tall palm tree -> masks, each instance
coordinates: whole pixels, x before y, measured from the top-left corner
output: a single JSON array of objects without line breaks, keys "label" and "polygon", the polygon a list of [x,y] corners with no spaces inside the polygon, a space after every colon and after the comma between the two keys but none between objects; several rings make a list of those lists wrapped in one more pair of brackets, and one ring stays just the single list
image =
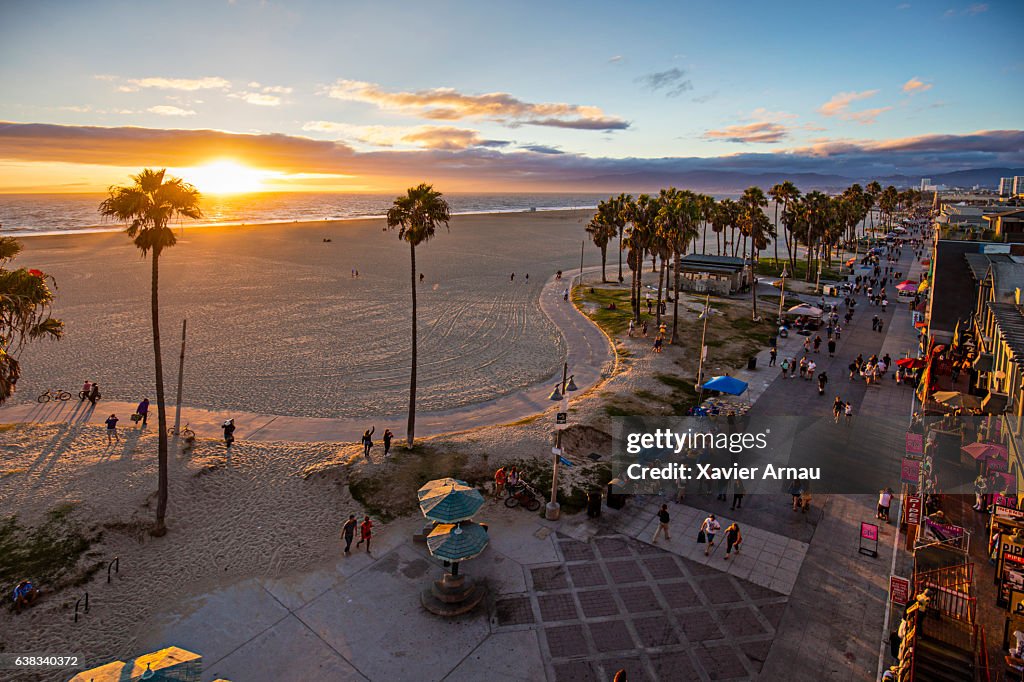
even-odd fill
[{"label": "tall palm tree", "polygon": [[704,194],[698,194],[693,197],[699,211],[699,220],[703,225],[703,235],[701,243],[701,253],[706,255],[707,243],[707,230],[712,218],[716,205],[716,201],[712,196]]},{"label": "tall palm tree", "polygon": [[772,235],[772,226],[763,210],[768,202],[762,190],[757,185],[747,188],[739,201],[741,211],[738,224],[745,237],[750,239],[750,282],[752,297],[752,319],[757,320],[757,299],[755,269],[756,254],[767,247],[768,237]]},{"label": "tall palm tree", "polygon": [[21,367],[18,357],[26,343],[43,338],[60,339],[63,333],[63,322],[50,317],[50,308],[54,296],[47,283],[48,277],[40,270],[20,268],[8,270],[7,266],[21,251],[22,245],[13,237],[0,237],[0,405],[10,397],[21,374]]},{"label": "tall palm tree", "polygon": [[602,266],[602,283],[607,282],[606,273],[606,258],[608,245],[618,232],[617,221],[617,211],[612,200],[608,201],[601,201],[598,206],[597,211],[585,229],[590,236],[592,241],[601,250]]},{"label": "tall palm tree", "polygon": [[625,227],[628,222],[626,208],[632,201],[632,196],[627,194],[622,194],[609,200],[609,218],[615,224],[618,234],[618,282],[623,283],[622,266],[623,239]]},{"label": "tall palm tree", "polygon": [[688,190],[675,193],[670,200],[660,207],[657,218],[658,229],[663,241],[673,258],[674,283],[673,288],[673,322],[670,343],[674,344],[676,340],[679,312],[681,265],[681,257],[687,250],[691,242],[699,236],[698,224],[703,214],[702,199]]},{"label": "tall palm tree", "polygon": [[869,211],[869,216],[871,219],[871,228],[873,231],[875,224],[875,219],[873,209],[877,204],[882,192],[882,186],[876,181],[872,181],[865,187],[865,203]]},{"label": "tall palm tree", "polygon": [[635,323],[640,321],[640,298],[642,291],[642,273],[645,255],[650,248],[655,232],[655,219],[659,207],[657,200],[646,194],[641,194],[633,201],[627,203],[624,212],[625,217],[631,225],[624,243],[631,252],[629,259],[631,268],[633,268],[632,299]]},{"label": "tall palm tree", "polygon": [[158,419],[158,496],[155,525],[151,532],[155,537],[166,534],[165,518],[168,494],[168,440],[159,319],[159,260],[163,250],[175,245],[176,237],[168,223],[182,217],[197,219],[201,217],[200,194],[193,186],[178,178],[166,177],[166,169],[154,170],[146,168],[133,177],[133,185],[109,187],[108,197],[100,204],[99,211],[102,216],[127,224],[126,232],[144,257],[151,251],[151,312]]},{"label": "tall palm tree", "polygon": [[442,194],[425,182],[416,187],[408,189],[406,194],[396,198],[387,213],[387,229],[398,228],[398,238],[410,244],[412,305],[411,368],[409,405],[407,429],[407,446],[411,448],[414,443],[415,419],[415,402],[417,383],[417,305],[416,288],[417,284],[416,247],[430,240],[435,234],[437,227],[442,224],[447,228],[450,217],[450,209],[447,201],[442,198]]}]

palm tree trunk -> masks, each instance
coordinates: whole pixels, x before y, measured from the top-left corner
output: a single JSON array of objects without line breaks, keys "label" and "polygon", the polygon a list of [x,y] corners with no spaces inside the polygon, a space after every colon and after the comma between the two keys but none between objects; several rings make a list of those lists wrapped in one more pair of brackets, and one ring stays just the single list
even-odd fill
[{"label": "palm tree trunk", "polygon": [[619,227],[618,244],[619,242],[618,255],[618,282],[620,285],[623,281],[622,270],[622,243],[623,229]]},{"label": "palm tree trunk", "polygon": [[415,419],[415,404],[417,381],[417,294],[415,246],[410,242],[411,265],[412,305],[411,366],[409,404],[407,431],[407,447],[412,448],[414,443]]},{"label": "palm tree trunk", "polygon": [[680,292],[680,281],[681,261],[678,249],[674,254],[674,283],[673,306],[673,319],[670,343],[675,345],[676,341]]},{"label": "palm tree trunk", "polygon": [[778,202],[776,202],[774,207],[775,211],[774,223],[775,229],[775,235],[773,239],[774,247],[774,255],[775,265],[776,267],[779,259],[778,248]]},{"label": "palm tree trunk", "polygon": [[750,263],[750,282],[752,297],[752,320],[757,320],[757,295],[755,269],[755,241],[751,238]]},{"label": "palm tree trunk", "polygon": [[665,277],[666,267],[666,263],[664,257],[661,260],[661,266],[659,270],[659,274],[657,294],[657,303],[656,326],[660,326],[661,320],[661,304],[663,292],[663,281]]},{"label": "palm tree trunk", "polygon": [[607,243],[601,247],[602,267],[602,283],[607,283],[606,272],[606,263]]},{"label": "palm tree trunk", "polygon": [[168,498],[169,479],[168,472],[168,441],[162,361],[159,315],[159,249],[154,249],[152,256],[151,289],[151,313],[155,368],[156,390],[158,421],[158,494],[156,512],[156,523],[150,534],[159,537],[165,535],[167,531],[165,521]]},{"label": "palm tree trunk", "polygon": [[636,321],[639,323],[641,311],[642,275],[642,274],[645,255],[641,249],[637,255],[637,266],[635,274],[636,288]]},{"label": "palm tree trunk", "polygon": [[701,254],[706,254],[706,250],[707,246],[706,242],[707,240],[707,232],[709,221],[703,221],[703,237],[701,245]]}]

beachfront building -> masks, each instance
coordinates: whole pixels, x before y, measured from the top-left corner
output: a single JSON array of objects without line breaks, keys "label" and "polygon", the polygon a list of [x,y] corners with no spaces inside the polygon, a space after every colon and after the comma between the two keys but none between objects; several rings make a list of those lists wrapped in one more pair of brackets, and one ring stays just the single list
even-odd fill
[{"label": "beachfront building", "polygon": [[994,227],[987,217],[1007,212],[1007,206],[999,204],[988,203],[983,205],[974,205],[964,202],[951,203],[940,201],[938,214],[935,219],[935,228],[938,234],[938,238],[944,240],[954,239],[965,240],[991,240],[997,238],[993,231]]},{"label": "beachfront building", "polygon": [[693,253],[682,257],[680,263],[681,267],[680,290],[685,291],[723,295],[737,293],[749,283],[748,267],[745,259],[736,257]]},{"label": "beachfront building", "polygon": [[1002,198],[1008,198],[1014,195],[1014,177],[1005,177],[1000,179],[999,188],[999,196]]},{"label": "beachfront building", "polygon": [[983,219],[988,225],[987,229],[991,234],[993,239],[998,241],[1013,242],[1024,242],[1024,208],[1006,210],[1005,207],[1002,212],[983,215]]}]

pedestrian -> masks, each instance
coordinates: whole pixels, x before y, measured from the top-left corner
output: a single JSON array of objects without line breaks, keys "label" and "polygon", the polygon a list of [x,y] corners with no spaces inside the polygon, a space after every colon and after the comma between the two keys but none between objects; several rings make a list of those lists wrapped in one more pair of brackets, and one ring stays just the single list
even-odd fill
[{"label": "pedestrian", "polygon": [[880,491],[877,505],[876,518],[888,522],[889,520],[889,513],[893,492],[888,486]]},{"label": "pedestrian", "polygon": [[797,511],[800,504],[800,499],[802,492],[802,487],[800,481],[793,481],[790,486],[788,491],[792,498],[792,510]]},{"label": "pedestrian", "polygon": [[663,504],[657,514],[658,522],[658,526],[656,529],[652,538],[652,544],[657,543],[659,535],[663,534],[667,540],[671,539],[669,532],[669,528],[670,516],[668,510],[667,504]]},{"label": "pedestrian", "polygon": [[880,333],[884,332],[883,331],[883,321],[879,319],[877,330]]},{"label": "pedestrian", "polygon": [[872,331],[877,331],[879,324],[879,320],[880,322],[878,315],[874,315],[872,319]]},{"label": "pedestrian", "polygon": [[823,372],[819,374],[817,378],[818,382],[818,390],[819,396],[824,395],[826,385],[828,381],[827,373],[823,371]]},{"label": "pedestrian", "polygon": [[494,476],[495,486],[495,497],[500,499],[505,488],[506,484],[506,472],[504,467],[499,467],[495,472]]},{"label": "pedestrian", "polygon": [[92,383],[90,380],[86,380],[83,385],[82,390],[80,394],[80,400],[83,402],[88,399],[91,393],[92,387]]},{"label": "pedestrian", "polygon": [[815,371],[817,366],[815,362],[812,360],[807,363],[807,370],[805,378],[807,381],[811,381],[815,376]]},{"label": "pedestrian", "polygon": [[144,398],[137,407],[136,414],[139,415],[141,422],[140,428],[144,428],[147,426],[148,412],[150,403],[148,398]]},{"label": "pedestrian", "polygon": [[731,508],[732,510],[741,509],[742,505],[742,500],[745,493],[745,488],[741,480],[737,479],[734,484],[733,493],[733,499]]},{"label": "pedestrian", "polygon": [[798,365],[794,357],[789,359],[790,369],[790,377],[793,378],[797,376]]},{"label": "pedestrian", "polygon": [[569,299],[569,289],[567,288],[563,290],[563,301],[568,301]]},{"label": "pedestrian", "polygon": [[838,423],[840,417],[845,407],[845,405],[840,396],[837,395],[835,398],[832,409],[834,416],[834,422]]},{"label": "pedestrian", "polygon": [[805,354],[809,352],[810,352],[811,346],[811,341],[810,337],[806,337],[803,344],[803,347]]},{"label": "pedestrian", "polygon": [[835,336],[835,338],[837,341],[841,339],[841,334],[842,330],[838,323],[837,323],[834,330]]},{"label": "pedestrian", "polygon": [[369,516],[365,516],[364,520],[360,525],[360,540],[356,543],[358,548],[365,540],[366,544],[366,550],[369,554],[372,535],[372,522]]},{"label": "pedestrian", "polygon": [[714,543],[715,534],[720,530],[720,524],[716,519],[715,515],[711,514],[702,522],[698,538],[698,542],[706,542],[705,556],[709,555]]},{"label": "pedestrian", "polygon": [[105,421],[107,429],[107,439],[108,445],[115,441],[119,443],[119,437],[116,430],[118,419],[115,414],[111,414]]},{"label": "pedestrian", "polygon": [[231,447],[234,441],[234,433],[236,428],[234,423],[234,419],[230,418],[223,423],[222,427],[224,434],[224,438],[226,449],[230,450]]},{"label": "pedestrian", "polygon": [[724,559],[728,560],[733,549],[734,549],[738,555],[742,542],[742,538],[738,524],[734,522],[726,528],[725,533],[727,547]]},{"label": "pedestrian", "polygon": [[844,407],[844,411],[846,419],[847,426],[853,425],[852,424],[853,409],[851,403],[847,402]]},{"label": "pedestrian", "polygon": [[810,510],[812,497],[811,490],[809,483],[805,483],[802,489],[800,499],[800,505],[802,512],[806,514]]},{"label": "pedestrian", "polygon": [[630,319],[628,323],[628,337],[632,338],[634,334],[635,328],[635,323],[633,319]]},{"label": "pedestrian", "polygon": [[355,514],[350,514],[348,519],[343,526],[343,532],[342,534],[345,541],[345,545],[344,552],[346,555],[350,554],[350,549],[354,536],[357,525],[357,522]]},{"label": "pedestrian", "polygon": [[776,365],[777,355],[777,350],[775,346],[772,346],[770,349],[769,367],[772,367]]},{"label": "pedestrian", "polygon": [[394,435],[389,429],[385,429],[382,438],[384,446],[384,457],[390,457],[390,451],[392,442]]},{"label": "pedestrian", "polygon": [[366,430],[362,436],[361,441],[363,448],[364,457],[368,459],[370,458],[370,452],[373,444],[372,441],[372,436],[375,430],[375,426],[372,426],[370,430]]},{"label": "pedestrian", "polygon": [[519,484],[519,473],[514,465],[506,472],[506,489],[510,497],[514,493]]},{"label": "pedestrian", "polygon": [[662,353],[662,348],[663,338],[660,333],[656,338],[654,342],[653,351],[656,353]]},{"label": "pedestrian", "polygon": [[830,339],[827,344],[828,348],[829,357],[835,357],[836,343],[835,339]]},{"label": "pedestrian", "polygon": [[813,341],[814,353],[820,353],[820,348],[822,341],[820,334],[816,335]]},{"label": "pedestrian", "polygon": [[94,382],[92,386],[88,397],[92,405],[95,405],[98,400],[101,396],[98,383]]},{"label": "pedestrian", "polygon": [[975,481],[975,490],[976,502],[973,508],[976,511],[984,511],[985,507],[985,496],[989,485],[983,475],[979,475]]},{"label": "pedestrian", "polygon": [[643,321],[641,325],[641,328],[642,336],[646,338],[648,334],[648,323],[647,321]]},{"label": "pedestrian", "polygon": [[515,277],[515,273],[513,272],[511,273],[510,282],[514,282]]},{"label": "pedestrian", "polygon": [[790,368],[789,359],[783,359],[781,366],[781,375],[782,379],[787,379],[787,374]]}]

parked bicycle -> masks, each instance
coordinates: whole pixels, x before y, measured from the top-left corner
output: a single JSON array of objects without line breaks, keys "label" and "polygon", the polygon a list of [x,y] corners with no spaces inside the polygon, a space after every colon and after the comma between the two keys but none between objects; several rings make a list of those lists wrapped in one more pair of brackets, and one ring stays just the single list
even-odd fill
[{"label": "parked bicycle", "polygon": [[38,396],[37,401],[40,403],[44,403],[52,401],[68,401],[71,397],[71,393],[67,391],[56,389],[50,389]]},{"label": "parked bicycle", "polygon": [[526,483],[520,483],[519,486],[513,489],[505,500],[505,505],[510,508],[521,505],[529,511],[536,511],[541,507],[540,497],[537,492]]},{"label": "parked bicycle", "polygon": [[[187,440],[191,440],[195,438],[195,432],[189,428],[189,424],[188,423],[180,430],[180,434],[183,439]],[[168,436],[172,437],[175,436],[175,428],[172,426],[167,429]]]}]

